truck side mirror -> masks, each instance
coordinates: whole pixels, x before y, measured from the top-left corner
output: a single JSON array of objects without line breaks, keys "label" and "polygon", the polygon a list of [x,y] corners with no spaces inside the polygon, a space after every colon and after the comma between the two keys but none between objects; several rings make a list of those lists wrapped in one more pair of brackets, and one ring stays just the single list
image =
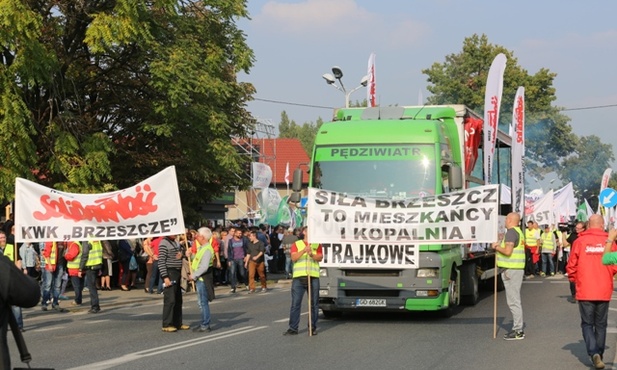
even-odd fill
[{"label": "truck side mirror", "polygon": [[298,169],[294,170],[292,186],[292,192],[290,195],[288,202],[293,203],[299,203],[301,200],[302,180],[303,174],[301,168],[296,168]]},{"label": "truck side mirror", "polygon": [[292,190],[295,192],[300,192],[302,189],[302,182],[303,174],[301,169],[297,168],[296,170],[295,168],[293,175]]},{"label": "truck side mirror", "polygon": [[449,188],[452,189],[462,189],[463,187],[463,181],[462,168],[459,166],[453,164],[449,166],[448,173]]}]

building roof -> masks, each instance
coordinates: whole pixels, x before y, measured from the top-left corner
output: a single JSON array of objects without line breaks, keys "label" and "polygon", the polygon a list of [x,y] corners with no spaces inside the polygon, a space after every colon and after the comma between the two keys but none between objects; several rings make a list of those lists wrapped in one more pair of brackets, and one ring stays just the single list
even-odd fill
[{"label": "building roof", "polygon": [[284,138],[264,139],[253,139],[253,146],[259,149],[260,155],[259,161],[270,166],[273,174],[272,183],[276,185],[286,185],[285,178],[287,163],[289,163],[289,179],[290,187],[293,180],[293,173],[295,169],[300,168],[303,170],[303,184],[308,184],[308,165],[310,160],[299,139]]}]

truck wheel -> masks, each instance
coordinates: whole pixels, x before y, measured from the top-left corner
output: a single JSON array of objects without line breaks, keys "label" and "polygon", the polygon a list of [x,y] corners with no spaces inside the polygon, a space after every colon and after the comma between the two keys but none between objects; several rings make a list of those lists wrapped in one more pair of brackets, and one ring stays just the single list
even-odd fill
[{"label": "truck wheel", "polygon": [[342,312],[338,311],[326,310],[322,310],[322,312],[325,318],[328,319],[340,318],[342,316]]},{"label": "truck wheel", "polygon": [[459,305],[460,301],[459,296],[460,298],[460,289],[457,271],[455,268],[453,268],[451,274],[450,280],[448,285],[449,301],[448,307],[440,311],[440,315],[445,318],[449,318],[453,315],[455,307]]},{"label": "truck wheel", "polygon": [[467,268],[466,271],[468,274],[467,281],[471,283],[471,290],[472,290],[471,294],[461,296],[461,303],[472,306],[477,304],[480,296],[479,291],[479,278],[475,270],[475,264],[471,266],[474,268]]}]

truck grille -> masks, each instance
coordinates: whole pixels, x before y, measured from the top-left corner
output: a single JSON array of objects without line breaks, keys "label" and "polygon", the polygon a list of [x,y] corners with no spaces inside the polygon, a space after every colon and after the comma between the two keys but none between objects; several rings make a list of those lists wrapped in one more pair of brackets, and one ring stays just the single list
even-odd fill
[{"label": "truck grille", "polygon": [[344,276],[353,277],[365,276],[374,277],[378,276],[387,277],[399,277],[401,274],[401,270],[393,269],[372,269],[368,270],[360,269],[348,269],[344,270]]}]

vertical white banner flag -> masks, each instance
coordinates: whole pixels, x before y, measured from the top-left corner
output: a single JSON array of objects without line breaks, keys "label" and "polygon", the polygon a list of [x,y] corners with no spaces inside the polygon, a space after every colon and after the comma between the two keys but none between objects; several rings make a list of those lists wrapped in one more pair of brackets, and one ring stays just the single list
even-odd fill
[{"label": "vertical white banner flag", "polygon": [[286,166],[285,177],[285,181],[287,186],[289,186],[290,182],[289,175],[290,177],[289,166],[289,162],[287,162]]},{"label": "vertical white banner flag", "polygon": [[367,98],[367,107],[376,107],[376,83],[375,64],[375,60],[376,54],[371,52],[368,62],[368,71],[367,76],[368,74]]},{"label": "vertical white banner flag", "polygon": [[268,188],[270,183],[272,179],[272,171],[270,167],[266,164],[258,162],[252,162],[253,178],[253,188],[261,189]]},{"label": "vertical white banner flag", "polygon": [[513,211],[519,214],[523,219],[525,202],[524,195],[524,185],[523,158],[525,153],[524,138],[525,114],[524,87],[520,86],[517,90],[515,97],[514,104],[512,125],[513,129],[512,158],[512,203]]},{"label": "vertical white banner flag", "polygon": [[507,58],[504,54],[500,53],[494,59],[489,70],[485,93],[484,118],[484,140],[483,144],[484,174],[485,184],[491,184],[492,180],[493,160],[498,126],[500,105],[502,96],[503,84],[503,75],[505,70]]}]

